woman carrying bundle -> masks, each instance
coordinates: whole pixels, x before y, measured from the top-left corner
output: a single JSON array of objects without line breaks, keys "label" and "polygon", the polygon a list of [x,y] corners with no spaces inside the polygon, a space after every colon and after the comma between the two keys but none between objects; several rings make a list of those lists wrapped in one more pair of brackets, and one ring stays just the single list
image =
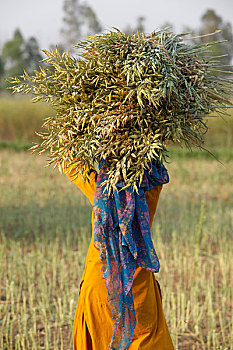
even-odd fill
[{"label": "woman carrying bundle", "polygon": [[80,286],[80,293],[73,329],[74,350],[169,350],[173,347],[162,309],[160,287],[153,274],[159,271],[159,262],[151,238],[150,230],[162,186],[170,180],[163,164],[167,157],[167,145],[171,143],[202,147],[204,136],[207,130],[207,117],[211,113],[227,114],[225,109],[231,105],[232,81],[214,73],[220,67],[215,57],[210,57],[210,43],[189,45],[183,41],[184,34],[178,35],[163,30],[148,34],[140,33],[128,35],[117,30],[92,37],[76,45],[79,50],[79,58],[73,58],[67,53],[60,54],[58,50],[44,51],[46,64],[31,77],[26,72],[19,78],[12,78],[13,92],[26,93],[31,92],[35,95],[34,102],[42,100],[51,104],[56,109],[56,114],[46,118],[44,125],[48,132],[42,134],[42,142],[34,146],[32,150],[42,152],[50,150],[49,164],[55,164],[71,179],[89,199],[93,207],[92,220],[92,237]]},{"label": "woman carrying bundle", "polygon": [[[101,184],[107,177],[104,165],[98,174],[93,171],[90,175],[90,181],[84,181],[81,175],[75,176],[71,166],[65,169],[66,174],[79,188],[87,197],[94,208],[92,214],[92,238],[87,255],[85,268],[80,285],[80,293],[73,326],[73,350],[96,350],[109,349],[122,350],[126,349],[133,350],[167,350],[174,349],[163,312],[161,294],[159,284],[155,278],[153,272],[158,272],[159,264],[150,236],[150,229],[156,209],[162,185],[168,182],[168,176],[165,168],[159,164],[153,165],[150,175],[146,172],[139,190],[139,194],[133,192],[131,188],[114,193],[110,196],[104,194]],[[123,179],[118,184],[120,191]]]}]

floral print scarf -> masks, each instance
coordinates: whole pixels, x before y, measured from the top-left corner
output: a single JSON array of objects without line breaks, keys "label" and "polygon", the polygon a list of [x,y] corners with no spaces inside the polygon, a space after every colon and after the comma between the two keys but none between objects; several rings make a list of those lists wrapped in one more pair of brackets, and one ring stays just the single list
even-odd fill
[{"label": "floral print scarf", "polygon": [[115,350],[124,350],[128,348],[132,341],[133,334],[136,324],[136,318],[132,291],[133,277],[137,266],[139,266],[153,272],[158,272],[160,267],[158,258],[151,239],[149,213],[145,195],[145,191],[152,189],[154,186],[167,183],[169,179],[166,168],[160,163],[150,164],[150,171],[145,171],[138,193],[136,193],[131,186],[121,191],[125,184],[122,176],[117,185],[118,190],[113,190],[109,196],[104,190],[104,186],[101,186],[104,181],[108,179],[107,171],[104,165],[100,167],[100,171],[97,177],[94,202],[94,241],[99,250],[102,263],[102,271],[108,292],[108,302],[112,313],[113,323],[113,334],[110,349]]}]

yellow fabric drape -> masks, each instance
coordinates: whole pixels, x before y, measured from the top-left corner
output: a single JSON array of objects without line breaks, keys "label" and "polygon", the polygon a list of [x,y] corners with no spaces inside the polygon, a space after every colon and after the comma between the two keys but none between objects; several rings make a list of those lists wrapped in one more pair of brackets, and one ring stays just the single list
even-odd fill
[{"label": "yellow fabric drape", "polygon": [[[94,243],[94,236],[93,232],[94,222],[94,209],[92,212],[92,237],[86,259],[85,268],[81,279],[79,297],[73,327],[73,350],[108,350],[112,336],[112,316],[107,301],[107,291],[101,270],[102,264],[100,258],[100,254]],[[132,342],[127,350],[172,350],[174,349],[163,312],[160,288],[158,282],[155,278],[153,273],[138,266],[135,273],[132,290],[134,299],[135,308],[137,323]],[[68,177],[87,197],[94,207],[95,177],[95,172],[91,173],[90,180],[85,182],[80,174],[74,178],[74,172],[70,166],[64,172]],[[153,220],[162,186],[160,185],[145,193],[148,205],[151,225]]]}]

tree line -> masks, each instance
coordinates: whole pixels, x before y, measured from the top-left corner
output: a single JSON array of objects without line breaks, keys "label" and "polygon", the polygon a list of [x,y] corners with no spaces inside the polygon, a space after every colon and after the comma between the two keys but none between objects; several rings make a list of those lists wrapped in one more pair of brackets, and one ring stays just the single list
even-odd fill
[{"label": "tree line", "polygon": [[[15,29],[12,39],[6,41],[2,46],[0,54],[0,91],[5,90],[8,85],[6,79],[10,76],[18,76],[22,74],[24,69],[30,74],[42,64],[42,53],[39,47],[38,39],[34,37],[24,38],[19,28]],[[101,33],[104,29],[94,10],[85,2],[81,0],[64,0],[63,7],[63,25],[60,31],[61,36],[61,41],[55,45],[51,44],[50,48],[57,46],[60,51],[68,50],[73,54],[73,44],[89,36],[97,33]],[[213,41],[217,42],[222,41],[221,45],[212,45],[210,54],[218,56],[221,63],[227,66],[231,64],[233,56],[233,36],[232,25],[228,22],[224,21],[214,10],[208,9],[202,16],[200,20],[200,24],[199,28],[184,27],[184,32],[191,32],[189,42],[202,43]],[[146,17],[139,16],[134,25],[128,25],[122,30],[127,33],[138,32],[145,32]],[[175,31],[172,23],[165,23],[162,27],[168,30]],[[211,33],[216,33],[213,35],[207,35]],[[233,70],[230,66],[228,70]]]}]

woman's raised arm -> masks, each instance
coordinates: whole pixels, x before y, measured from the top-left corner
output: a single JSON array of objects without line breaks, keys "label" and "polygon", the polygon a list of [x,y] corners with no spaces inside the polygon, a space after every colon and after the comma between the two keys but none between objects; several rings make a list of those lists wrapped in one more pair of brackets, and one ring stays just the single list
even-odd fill
[{"label": "woman's raised arm", "polygon": [[75,165],[76,164],[72,164],[62,169],[64,173],[74,184],[78,186],[78,187],[87,197],[92,205],[93,207],[94,205],[94,198],[96,179],[96,172],[94,171],[90,173],[90,180],[88,180],[84,181],[84,177],[80,173],[76,174]]}]

